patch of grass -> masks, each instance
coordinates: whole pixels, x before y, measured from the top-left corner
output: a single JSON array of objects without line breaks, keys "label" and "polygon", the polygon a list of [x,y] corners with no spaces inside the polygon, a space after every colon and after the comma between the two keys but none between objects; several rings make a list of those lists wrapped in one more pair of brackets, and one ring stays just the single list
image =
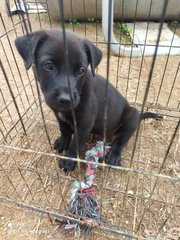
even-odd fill
[{"label": "patch of grass", "polygon": [[131,37],[132,29],[129,28],[127,24],[123,23],[115,22],[114,25],[114,31],[115,37],[119,40],[121,44],[128,44],[133,45],[133,41]]},{"label": "patch of grass", "polygon": [[87,22],[94,23],[95,22],[95,18],[91,17],[89,17],[88,19],[87,17]]},{"label": "patch of grass", "polygon": [[175,31],[177,36],[180,37],[180,21],[176,20],[175,20],[168,22],[168,26],[170,30],[174,32]]},{"label": "patch of grass", "polygon": [[85,21],[81,19],[75,18],[70,19],[68,20],[69,24],[73,25],[71,24],[78,25],[85,22],[90,23],[99,23],[102,21],[98,19],[96,19],[93,17],[88,17]]},{"label": "patch of grass", "polygon": [[98,19],[96,19],[93,17],[89,17],[88,19],[87,17],[87,22],[90,23],[100,23],[102,21]]},{"label": "patch of grass", "polygon": [[76,25],[80,25],[80,20],[76,18],[72,18],[74,19],[70,19],[68,20],[70,25],[74,25],[72,24]]},{"label": "patch of grass", "polygon": [[117,23],[117,27],[120,32],[129,37],[131,36],[132,31],[133,30],[129,28],[127,24],[119,23]]}]

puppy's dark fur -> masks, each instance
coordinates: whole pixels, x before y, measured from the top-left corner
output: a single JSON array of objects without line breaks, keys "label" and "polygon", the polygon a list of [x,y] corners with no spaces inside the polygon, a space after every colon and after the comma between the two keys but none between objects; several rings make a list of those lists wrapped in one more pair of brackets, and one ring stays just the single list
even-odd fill
[{"label": "puppy's dark fur", "polygon": [[[17,48],[24,61],[28,70],[34,62],[36,68],[37,76],[39,82],[47,104],[53,111],[59,123],[61,134],[55,142],[54,147],[60,153],[66,151],[65,156],[70,157],[76,157],[76,139],[72,114],[72,106],[74,109],[77,123],[78,145],[80,153],[90,134],[91,133],[103,136],[104,122],[104,115],[106,88],[106,80],[95,73],[95,69],[101,60],[102,56],[101,51],[86,39],[82,39],[70,31],[66,31],[66,44],[68,52],[68,56],[69,74],[67,74],[67,68],[65,62],[65,54],[62,30],[50,30],[46,31],[40,31],[32,33],[30,35],[17,38],[15,42]],[[135,108],[131,107],[123,96],[110,84],[108,84],[108,100],[107,123],[107,135],[115,135],[108,161],[112,165],[119,165],[121,160],[121,151],[138,126],[140,120],[140,114]],[[66,159],[59,161],[59,165],[66,170],[73,170],[75,166],[75,162]],[[151,113],[145,113],[141,118],[158,118],[158,115]],[[68,81],[70,86],[71,94],[69,92]],[[91,71],[87,69],[90,64]]]}]

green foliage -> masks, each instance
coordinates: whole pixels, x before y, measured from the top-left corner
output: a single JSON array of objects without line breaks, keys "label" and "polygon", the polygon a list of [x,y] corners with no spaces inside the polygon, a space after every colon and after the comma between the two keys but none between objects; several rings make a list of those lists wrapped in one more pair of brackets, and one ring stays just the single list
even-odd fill
[{"label": "green foliage", "polygon": [[117,23],[117,27],[120,32],[129,37],[131,36],[132,31],[128,26],[127,24],[119,23]]},{"label": "green foliage", "polygon": [[126,23],[114,22],[114,33],[116,38],[119,39],[119,40],[121,44],[125,44],[134,45],[132,37],[132,29],[128,27],[128,25]]},{"label": "green foliage", "polygon": [[91,23],[95,22],[95,18],[91,17],[93,18],[90,17],[88,19],[87,17],[87,22],[90,22]]},{"label": "green foliage", "polygon": [[[72,25],[79,25],[83,22],[85,22],[81,20],[76,18],[71,18],[73,19],[68,19],[69,24]],[[92,17],[88,17],[86,20],[87,23],[100,23],[101,21],[96,19]]]},{"label": "green foliage", "polygon": [[75,18],[71,19],[69,19],[69,24],[73,25],[74,24],[79,25],[80,23],[79,19]]},{"label": "green foliage", "polygon": [[171,22],[169,25],[171,25],[173,27],[180,27],[180,21],[176,20],[172,21]]}]

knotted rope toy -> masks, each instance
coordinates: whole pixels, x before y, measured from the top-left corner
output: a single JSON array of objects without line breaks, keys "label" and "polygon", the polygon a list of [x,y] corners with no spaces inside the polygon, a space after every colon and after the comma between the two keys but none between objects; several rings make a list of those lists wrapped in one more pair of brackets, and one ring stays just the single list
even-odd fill
[{"label": "knotted rope toy", "polygon": [[96,190],[93,185],[93,183],[95,176],[97,167],[97,163],[105,158],[106,159],[110,151],[110,146],[99,140],[93,147],[86,151],[85,156],[85,160],[89,162],[86,170],[84,181],[79,181],[77,180],[74,182],[72,191],[71,198],[68,204],[68,211],[70,216],[78,220],[82,220],[80,224],[79,222],[75,223],[68,220],[61,222],[61,226],[65,229],[74,230],[77,236],[75,237],[80,237],[83,232],[83,236],[88,236],[92,229],[93,228],[98,226],[98,221],[100,220],[100,216],[99,205],[96,199]]}]

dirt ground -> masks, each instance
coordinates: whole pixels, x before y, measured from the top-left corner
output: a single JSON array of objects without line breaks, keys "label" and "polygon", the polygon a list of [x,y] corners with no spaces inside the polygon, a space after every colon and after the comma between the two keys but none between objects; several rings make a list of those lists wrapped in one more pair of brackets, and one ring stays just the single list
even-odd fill
[{"label": "dirt ground", "polygon": [[[59,134],[58,126],[52,113],[42,100],[42,105],[44,116],[43,122],[38,99],[38,94],[32,71],[26,72],[23,63],[14,46],[14,39],[22,34],[24,30],[17,15],[13,16],[14,25],[6,14],[2,0],[0,6],[4,26],[0,23],[0,55],[12,92],[8,89],[4,74],[0,71],[0,144],[11,148],[0,147],[0,239],[4,240],[15,239],[39,240],[44,239],[81,239],[77,237],[72,238],[72,233],[64,233],[48,214],[36,213],[41,209],[62,215],[66,214],[67,204],[71,194],[71,190],[75,179],[83,179],[85,168],[83,164],[72,173],[65,175],[63,171],[58,169],[55,157],[50,155],[52,144]],[[97,199],[100,205],[102,219],[101,226],[111,229],[116,229],[124,233],[147,239],[163,239],[178,240],[180,235],[180,194],[179,190],[180,164],[180,133],[178,129],[169,152],[165,157],[179,118],[180,102],[179,97],[180,93],[179,68],[180,56],[163,56],[156,59],[145,110],[147,109],[162,114],[165,118],[161,121],[148,120],[142,123],[140,127],[138,136],[134,135],[126,147],[123,154],[123,169],[116,170],[105,167],[98,167],[95,185],[97,192]],[[152,57],[140,58],[119,58],[111,55],[110,62],[110,72],[109,81],[115,85],[128,100],[132,104],[141,109],[152,61]],[[94,42],[98,41],[97,46],[103,51],[103,58],[98,68],[98,73],[106,77],[107,61],[107,47],[104,41],[100,24],[91,23],[85,24],[76,22],[75,26],[67,23],[67,27]],[[41,14],[40,17],[30,14],[30,20],[33,31],[42,28],[49,28],[49,20],[47,14]],[[116,235],[96,228],[89,239],[128,239],[128,237]],[[59,23],[52,22],[52,27],[60,27]],[[15,98],[17,107],[12,100],[12,94]],[[36,211],[31,211],[30,207],[36,207]],[[19,115],[23,117],[19,122]],[[47,134],[51,142],[49,145]],[[155,177],[160,172],[161,176]],[[134,145],[136,147],[133,155]],[[133,171],[128,170],[129,166]]]}]

